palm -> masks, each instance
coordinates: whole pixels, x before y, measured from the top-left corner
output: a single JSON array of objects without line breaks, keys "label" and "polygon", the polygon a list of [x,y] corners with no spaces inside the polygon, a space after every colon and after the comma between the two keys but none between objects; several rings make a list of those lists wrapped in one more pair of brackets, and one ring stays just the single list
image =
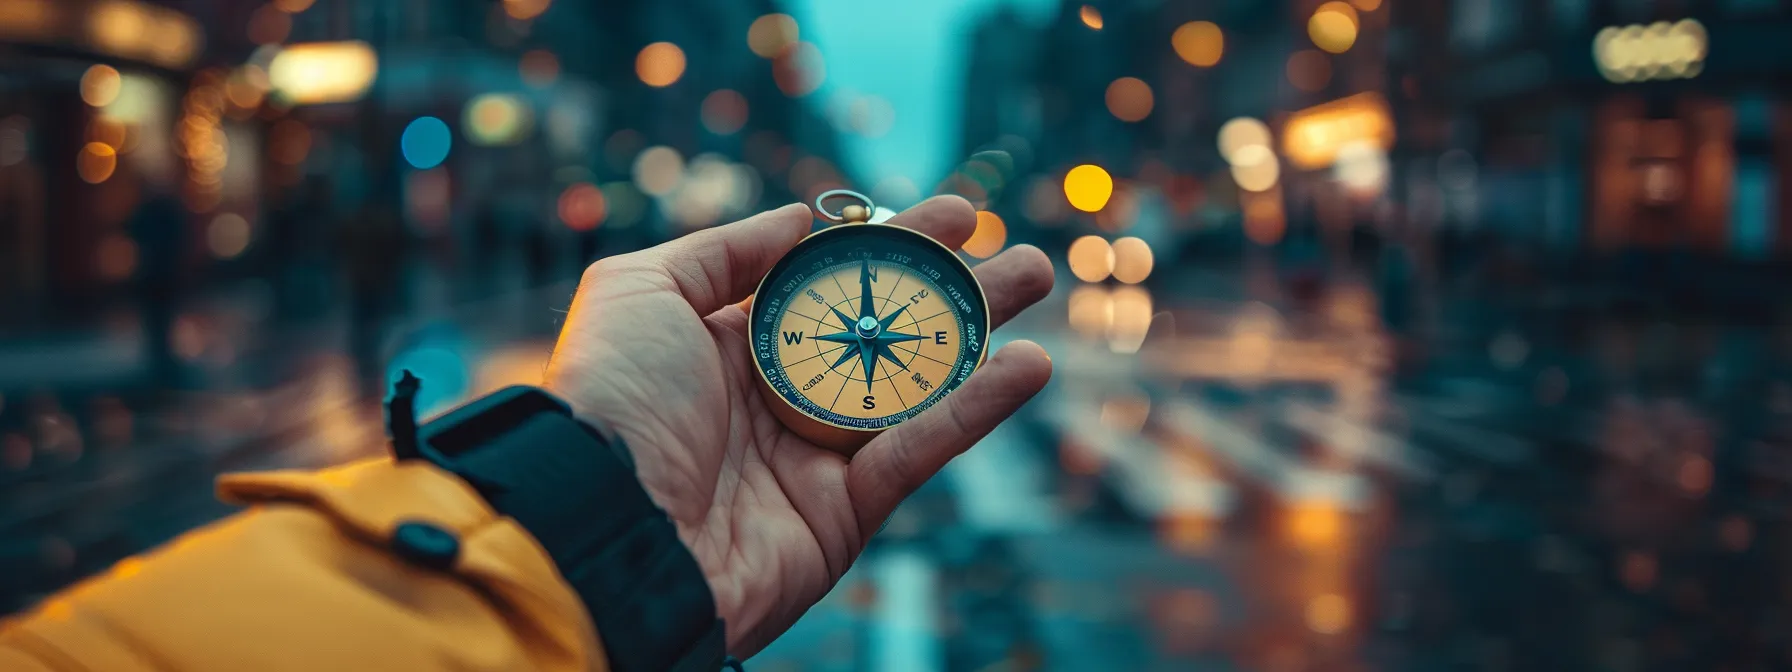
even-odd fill
[{"label": "palm", "polygon": [[[1036,365],[1018,372],[1038,381],[981,381],[1013,389],[1003,396],[1011,401],[976,426],[957,413],[881,435],[853,462],[790,433],[771,413],[758,389],[748,345],[746,312],[734,304],[807,227],[808,215],[790,208],[639,253],[600,262],[587,273],[548,374],[548,383],[583,414],[611,425],[631,447],[642,483],[672,518],[708,578],[728,630],[731,651],[744,657],[777,636],[837,581],[896,502],[1024,401],[1045,382]],[[1049,288],[1049,270],[1035,251],[979,270],[1009,287],[991,287],[992,309],[1000,319],[1036,300]],[[973,218],[968,209],[926,204],[911,211],[913,225],[955,247],[962,222],[926,217],[930,210]],[[762,250],[742,248],[765,243],[735,228],[765,227],[789,234]],[[944,439],[963,445],[934,461],[919,448]]]}]

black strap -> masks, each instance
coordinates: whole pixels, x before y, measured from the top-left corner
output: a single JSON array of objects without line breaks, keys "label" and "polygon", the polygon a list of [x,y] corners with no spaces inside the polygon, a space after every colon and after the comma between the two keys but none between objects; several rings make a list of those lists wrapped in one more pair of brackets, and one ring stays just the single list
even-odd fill
[{"label": "black strap", "polygon": [[538,389],[519,387],[504,390],[451,412],[419,429],[414,446],[399,448],[401,458],[425,459],[469,480],[499,513],[513,518],[540,542],[587,608],[605,644],[612,671],[719,670],[725,656],[724,628],[702,569],[679,538],[675,526],[638,483],[630,454],[621,439],[573,417],[565,404]]}]

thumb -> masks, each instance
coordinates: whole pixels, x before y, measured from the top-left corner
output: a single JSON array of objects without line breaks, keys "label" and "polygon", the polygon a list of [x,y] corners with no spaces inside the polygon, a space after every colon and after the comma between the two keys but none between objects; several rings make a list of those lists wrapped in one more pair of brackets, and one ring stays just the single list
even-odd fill
[{"label": "thumb", "polygon": [[698,232],[645,251],[645,255],[676,281],[680,292],[699,315],[708,315],[730,304],[743,301],[778,260],[811,231],[813,216],[807,206],[798,202],[733,223]]}]

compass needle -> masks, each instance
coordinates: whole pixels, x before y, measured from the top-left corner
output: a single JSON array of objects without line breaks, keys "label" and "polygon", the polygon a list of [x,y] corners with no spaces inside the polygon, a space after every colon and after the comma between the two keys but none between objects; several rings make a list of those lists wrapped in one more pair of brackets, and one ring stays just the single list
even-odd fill
[{"label": "compass needle", "polygon": [[860,313],[862,317],[876,317],[873,304],[874,296],[872,289],[872,281],[873,273],[870,266],[869,260],[861,260],[860,282],[861,286],[861,300]]},{"label": "compass needle", "polygon": [[862,359],[866,380],[867,390],[867,394],[871,393],[876,360],[875,347],[859,347],[859,353]]}]

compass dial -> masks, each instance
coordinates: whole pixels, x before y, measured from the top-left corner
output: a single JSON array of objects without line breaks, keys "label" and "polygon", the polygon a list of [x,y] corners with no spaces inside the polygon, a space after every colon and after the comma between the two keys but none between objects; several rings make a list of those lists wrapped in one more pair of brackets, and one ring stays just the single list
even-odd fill
[{"label": "compass dial", "polygon": [[752,314],[754,359],[777,402],[799,413],[797,422],[785,421],[801,434],[831,447],[867,440],[871,435],[916,415],[958,387],[982,361],[989,318],[983,295],[969,269],[955,254],[921,234],[903,228],[877,224],[850,224],[827,229],[804,240],[771,271],[755,298]]}]

